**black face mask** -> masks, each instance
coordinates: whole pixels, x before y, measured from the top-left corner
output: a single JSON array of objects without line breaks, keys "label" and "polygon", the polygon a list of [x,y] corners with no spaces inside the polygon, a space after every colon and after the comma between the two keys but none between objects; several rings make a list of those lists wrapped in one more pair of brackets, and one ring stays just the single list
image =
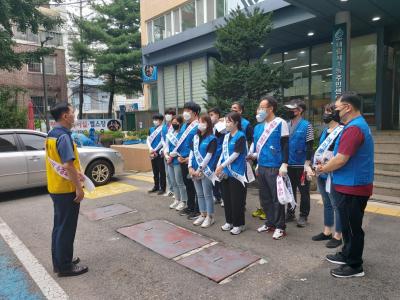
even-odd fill
[{"label": "black face mask", "polygon": [[288,119],[294,119],[296,116],[294,112],[292,111],[288,111],[287,114]]},{"label": "black face mask", "polygon": [[328,114],[324,113],[322,117],[323,122],[326,124],[330,123],[333,119],[333,115],[332,114]]},{"label": "black face mask", "polygon": [[175,131],[179,129],[180,125],[178,124],[172,124],[172,126]]}]

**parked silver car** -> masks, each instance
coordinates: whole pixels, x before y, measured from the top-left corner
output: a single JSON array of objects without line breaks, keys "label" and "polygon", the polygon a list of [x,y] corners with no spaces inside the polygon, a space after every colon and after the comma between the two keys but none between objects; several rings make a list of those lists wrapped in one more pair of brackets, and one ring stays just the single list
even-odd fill
[{"label": "parked silver car", "polygon": [[[45,144],[46,134],[32,130],[14,129],[0,129],[0,192],[9,191],[46,185],[45,148]],[[79,147],[78,150],[80,158],[82,169],[85,173],[93,182],[97,186],[104,185],[109,182],[112,176],[117,176],[123,174],[123,159],[119,152],[112,149],[101,147]]]}]

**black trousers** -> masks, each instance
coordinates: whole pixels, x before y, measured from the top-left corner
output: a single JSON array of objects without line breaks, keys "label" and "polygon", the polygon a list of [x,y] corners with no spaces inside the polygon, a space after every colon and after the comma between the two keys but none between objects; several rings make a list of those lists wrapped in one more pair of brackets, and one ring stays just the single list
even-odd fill
[{"label": "black trousers", "polygon": [[215,181],[215,185],[213,187],[213,196],[219,201],[221,200],[222,196],[221,183],[219,181]]},{"label": "black trousers", "polygon": [[364,213],[369,197],[367,196],[359,196],[343,194],[339,192],[336,201],[342,225],[342,233],[344,244],[342,250],[342,254],[347,264],[353,268],[357,268],[361,266],[363,262],[362,258],[364,246],[364,232],[362,228],[362,224]]},{"label": "black trousers", "polygon": [[245,208],[246,188],[241,182],[236,179],[232,177],[228,177],[228,178],[221,181],[222,187],[222,194],[224,202],[224,206],[226,222],[233,225],[235,227],[245,225]]},{"label": "black trousers", "polygon": [[71,193],[63,194],[49,194],[53,201],[54,211],[54,222],[52,234],[52,256],[53,266],[61,271],[67,271],[72,267],[73,251],[73,247],[76,231],[79,213],[80,205],[73,201],[76,196],[75,192]]},{"label": "black trousers", "polygon": [[[301,178],[304,171],[304,167],[288,167],[288,175],[290,179],[293,191],[294,197],[297,204],[297,188],[299,191],[301,196],[300,203],[300,216],[307,218],[310,212],[310,182],[305,179],[304,181],[304,185],[301,185]],[[289,214],[294,214],[296,211],[288,207],[287,212]]]},{"label": "black trousers", "polygon": [[164,160],[162,156],[159,155],[152,159],[151,158],[151,163],[152,167],[154,182],[154,187],[158,190],[165,191],[166,189],[166,174],[165,169]]},{"label": "black trousers", "polygon": [[277,194],[276,179],[279,173],[279,168],[272,168],[264,167],[260,166],[258,170],[259,192],[260,201],[262,208],[267,215],[267,220],[265,224],[270,227],[273,227],[284,230],[286,228],[285,221],[285,205],[280,204]]},{"label": "black trousers", "polygon": [[181,169],[184,183],[186,188],[188,199],[187,203],[188,209],[189,211],[194,212],[199,212],[198,201],[197,203],[196,197],[196,193],[194,185],[192,179],[188,178],[189,172],[188,168],[188,164],[183,163],[185,164],[181,164]]}]

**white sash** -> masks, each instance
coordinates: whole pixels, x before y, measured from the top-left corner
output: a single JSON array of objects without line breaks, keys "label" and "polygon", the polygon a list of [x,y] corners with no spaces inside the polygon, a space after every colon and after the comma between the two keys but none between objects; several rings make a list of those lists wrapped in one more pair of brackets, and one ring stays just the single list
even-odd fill
[{"label": "white sash", "polygon": [[175,134],[173,131],[169,131],[166,136],[167,140],[167,142],[171,142],[171,144],[175,147],[178,142],[178,141],[177,137],[176,137],[178,133]]},{"label": "white sash", "polygon": [[264,130],[263,133],[259,139],[256,146],[256,151],[257,157],[259,156],[263,147],[273,131],[280,125],[283,120],[282,119],[277,117],[271,122],[268,125]]},{"label": "white sash", "polygon": [[278,201],[283,205],[288,204],[290,204],[292,210],[296,207],[296,203],[294,198],[292,186],[289,178],[286,174],[284,177],[278,175],[276,180]]},{"label": "white sash", "polygon": [[148,138],[149,138],[149,145],[152,149],[150,150],[153,150],[157,148],[162,141],[160,139],[160,143],[154,148],[151,147],[151,145],[155,138],[160,134],[162,130],[162,126],[160,126],[162,125],[158,126]]},{"label": "white sash", "polygon": [[[49,160],[50,164],[55,172],[62,177],[67,180],[71,180],[70,179],[66,170],[62,165],[53,160],[48,157],[46,158]],[[85,175],[82,176],[84,176],[84,180],[83,184],[86,189],[87,189],[89,193],[94,191],[95,189],[95,187],[92,181]]]},{"label": "white sash", "polygon": [[[199,167],[202,163],[203,163],[204,159],[201,154],[199,150],[199,148],[200,140],[198,135],[195,135],[193,141],[193,147],[194,151],[193,151],[195,159]],[[214,172],[212,172],[208,165],[206,168],[201,171],[212,181],[213,185],[215,185],[215,183],[216,177]]]},{"label": "white sash", "polygon": [[185,132],[184,132],[175,146],[174,150],[171,152],[177,152],[178,149],[183,142],[195,126],[199,125],[198,124],[198,120],[195,120],[186,128]]},{"label": "white sash", "polygon": [[[228,132],[224,137],[222,153],[225,162],[226,161],[229,159],[229,148],[228,150],[229,138],[230,134]],[[241,175],[232,170],[231,166],[229,165],[227,165],[228,170],[229,170],[233,177],[239,181],[245,186],[245,182],[246,184],[248,182],[245,175]]]},{"label": "white sash", "polygon": [[[313,165],[315,166],[319,163],[324,163],[330,160],[333,156],[333,154],[329,149],[332,144],[337,137],[341,132],[345,126],[339,125],[328,135],[324,141],[318,148],[315,153],[314,158]],[[327,193],[331,193],[331,173],[328,173],[328,177],[326,181],[325,189]]]}]

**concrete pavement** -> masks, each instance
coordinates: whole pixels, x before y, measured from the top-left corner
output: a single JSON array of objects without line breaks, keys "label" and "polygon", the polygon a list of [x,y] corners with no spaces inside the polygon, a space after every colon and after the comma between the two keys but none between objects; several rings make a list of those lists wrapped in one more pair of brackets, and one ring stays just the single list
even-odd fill
[{"label": "concrete pavement", "polygon": [[[336,267],[324,260],[325,255],[335,252],[324,247],[324,243],[311,242],[311,236],[322,230],[322,206],[313,200],[308,228],[298,228],[292,223],[288,223],[288,235],[284,240],[276,241],[268,234],[259,234],[254,230],[263,223],[251,217],[250,213],[258,203],[257,190],[248,190],[248,209],[246,215],[247,231],[238,236],[233,236],[219,229],[224,222],[223,209],[217,206],[215,225],[207,229],[195,227],[185,218],[180,216],[168,207],[172,199],[160,196],[148,195],[146,191],[151,187],[150,179],[145,173],[119,179],[118,184],[132,186],[132,190],[126,192],[93,199],[88,199],[83,202],[82,209],[90,209],[116,203],[120,203],[138,211],[99,221],[90,221],[84,216],[80,216],[75,247],[75,252],[90,269],[89,273],[75,278],[54,278],[71,299],[334,299],[399,299],[400,278],[398,277],[399,253],[400,249],[398,228],[400,224],[400,218],[376,213],[366,213],[364,224],[366,233],[365,262],[364,267],[366,274],[365,278],[351,279],[334,279],[329,273],[330,268]],[[155,219],[163,219],[201,234],[224,245],[249,251],[265,259],[268,263],[255,265],[239,274],[226,284],[218,284],[174,262],[163,257],[117,233],[117,228]],[[44,188],[1,195],[0,216],[14,232],[51,275],[50,238],[52,223],[52,204]]]}]

